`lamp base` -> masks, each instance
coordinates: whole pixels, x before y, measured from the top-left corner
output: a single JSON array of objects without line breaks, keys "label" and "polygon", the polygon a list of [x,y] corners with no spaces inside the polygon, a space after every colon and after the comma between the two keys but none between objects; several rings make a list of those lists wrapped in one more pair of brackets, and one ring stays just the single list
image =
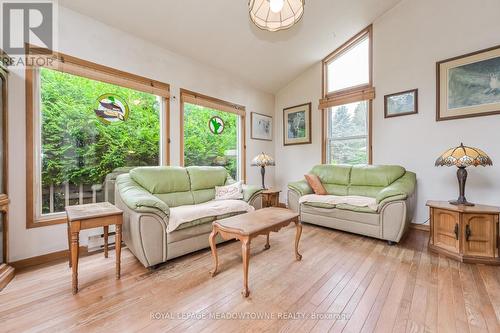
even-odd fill
[{"label": "lamp base", "polygon": [[475,206],[475,204],[469,202],[465,199],[462,200],[450,200],[449,203],[453,205],[457,205],[470,206]]}]

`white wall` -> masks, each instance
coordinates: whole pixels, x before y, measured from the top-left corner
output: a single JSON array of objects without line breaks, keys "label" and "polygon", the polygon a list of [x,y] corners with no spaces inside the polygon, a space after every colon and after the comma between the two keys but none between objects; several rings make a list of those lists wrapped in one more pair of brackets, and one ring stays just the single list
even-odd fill
[{"label": "white wall", "polygon": [[[272,115],[274,111],[274,96],[251,87],[232,75],[206,66],[151,44],[72,11],[61,7],[59,14],[59,51],[77,57],[125,71],[171,84],[171,93],[178,98],[171,102],[171,165],[179,165],[179,89],[184,88],[245,106],[248,114],[246,118],[247,168],[247,183],[260,184],[260,171],[250,166],[250,160],[262,150],[274,155],[274,143],[250,139],[250,112],[257,112]],[[14,261],[66,249],[67,243],[65,225],[26,229],[25,156],[25,122],[24,71],[13,70],[10,77],[9,96],[10,111],[9,116],[9,184],[11,203],[10,209],[9,260]],[[266,173],[266,183],[272,185],[274,181],[274,172],[270,171]],[[86,237],[82,232],[81,241]]]},{"label": "white wall", "polygon": [[[469,1],[465,0],[405,0],[374,22],[374,82],[377,96],[374,102],[373,127],[373,164],[399,164],[417,173],[418,181],[418,208],[413,222],[421,223],[427,220],[428,212],[425,203],[428,199],[444,200],[457,198],[458,187],[454,168],[434,168],[434,161],[444,150],[462,143],[483,149],[493,160],[495,166],[486,168],[470,168],[466,191],[467,198],[474,202],[500,205],[500,130],[500,116],[491,116],[441,122],[435,122],[436,85],[435,66],[437,61],[500,44],[500,21],[498,17],[500,10],[500,2],[496,0]],[[321,68],[319,64],[304,73],[276,95],[276,119],[281,118],[282,107],[309,101],[313,103],[313,145],[284,147],[279,134],[275,142],[277,159],[276,176],[277,184],[285,190],[287,181],[297,180],[321,159],[320,123],[318,113],[314,118],[314,110],[321,91]],[[419,114],[384,120],[383,95],[414,88],[419,88]]]},{"label": "white wall", "polygon": [[[288,182],[303,179],[305,174],[315,165],[321,163],[321,113],[318,109],[318,103],[321,96],[321,63],[318,63],[311,67],[284,88],[277,93],[276,98],[275,129],[276,127],[275,146],[276,163],[275,170],[275,178],[277,186],[282,190],[280,197],[280,202],[286,202],[286,185]],[[311,113],[312,143],[308,144],[287,146],[283,145],[283,108],[306,103],[312,102]]]}]

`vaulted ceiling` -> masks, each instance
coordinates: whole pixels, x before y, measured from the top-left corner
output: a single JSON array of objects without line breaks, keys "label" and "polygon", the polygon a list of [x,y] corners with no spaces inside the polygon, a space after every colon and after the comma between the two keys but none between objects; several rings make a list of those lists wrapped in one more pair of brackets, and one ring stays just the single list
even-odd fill
[{"label": "vaulted ceiling", "polygon": [[304,17],[297,25],[286,31],[272,33],[260,30],[252,24],[248,17],[248,9],[247,0],[129,0],[59,0],[59,4],[170,50],[231,74],[266,92],[274,93],[283,87],[311,65],[320,60],[350,37],[397,4],[401,0],[306,0]]}]

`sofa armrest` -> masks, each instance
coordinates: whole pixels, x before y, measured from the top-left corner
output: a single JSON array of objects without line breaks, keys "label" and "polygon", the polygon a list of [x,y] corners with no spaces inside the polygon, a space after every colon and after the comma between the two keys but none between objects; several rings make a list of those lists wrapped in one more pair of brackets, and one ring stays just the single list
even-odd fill
[{"label": "sofa armrest", "polygon": [[300,180],[302,181],[291,182],[288,184],[288,188],[293,191],[297,193],[300,197],[301,196],[308,194],[312,194],[313,192],[312,188],[309,186],[306,180]]},{"label": "sofa armrest", "polygon": [[410,196],[415,191],[416,183],[416,174],[412,172],[407,171],[403,176],[391,184],[380,191],[376,198],[378,204],[383,204],[394,201],[400,200],[404,200]]},{"label": "sofa armrest", "polygon": [[249,202],[252,200],[262,192],[263,190],[260,186],[252,185],[244,185],[246,184],[242,185],[243,193],[243,200],[247,202]]},{"label": "sofa armrest", "polygon": [[170,211],[168,205],[143,188],[130,178],[129,174],[122,174],[117,177],[116,182],[117,190],[124,204],[131,209],[137,212],[149,213],[147,212],[156,213],[160,212],[162,217],[165,218],[169,217]]}]

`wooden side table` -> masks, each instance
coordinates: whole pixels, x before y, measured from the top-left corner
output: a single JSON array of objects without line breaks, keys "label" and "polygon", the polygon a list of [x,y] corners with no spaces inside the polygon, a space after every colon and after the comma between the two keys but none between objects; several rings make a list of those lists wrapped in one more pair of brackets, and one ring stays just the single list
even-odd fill
[{"label": "wooden side table", "polygon": [[75,295],[78,291],[78,270],[79,248],[79,234],[80,230],[102,227],[104,228],[104,256],[108,258],[108,235],[109,225],[115,225],[116,231],[115,240],[116,262],[116,279],[120,279],[121,244],[122,236],[122,218],[123,212],[112,204],[107,202],[99,203],[70,206],[66,207],[68,234],[68,242],[70,254],[70,266],[72,269],[72,291]]},{"label": "wooden side table", "polygon": [[500,244],[498,240],[499,234],[499,225],[500,207],[481,205],[470,206],[456,205],[441,201],[428,201],[426,205],[430,207],[430,228],[429,249],[436,253],[442,254],[462,262],[490,264],[500,265]]},{"label": "wooden side table", "polygon": [[274,189],[267,189],[262,192],[262,208],[273,207],[279,207],[279,194],[282,190]]}]

